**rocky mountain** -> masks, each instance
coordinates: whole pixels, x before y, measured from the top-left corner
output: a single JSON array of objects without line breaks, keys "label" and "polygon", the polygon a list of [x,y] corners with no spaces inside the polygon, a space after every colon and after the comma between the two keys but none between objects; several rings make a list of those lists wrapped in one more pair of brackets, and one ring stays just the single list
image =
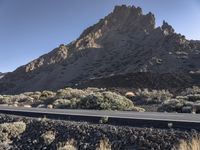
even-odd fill
[{"label": "rocky mountain", "polygon": [[164,21],[162,27],[155,27],[155,16],[151,13],[143,14],[142,9],[138,7],[121,5],[123,6],[116,6],[113,11],[109,15],[102,19],[96,24],[90,27],[83,32],[78,39],[67,45],[62,44],[49,53],[44,55],[17,69],[13,72],[8,74],[0,80],[0,93],[16,93],[24,91],[31,91],[49,89],[54,90],[68,86],[76,86],[80,87],[89,86],[123,86],[144,87],[146,86],[154,88],[158,87],[160,88],[177,87],[185,85],[189,86],[198,81],[198,74],[200,71],[200,42],[187,40],[183,35],[176,33],[171,25]]}]

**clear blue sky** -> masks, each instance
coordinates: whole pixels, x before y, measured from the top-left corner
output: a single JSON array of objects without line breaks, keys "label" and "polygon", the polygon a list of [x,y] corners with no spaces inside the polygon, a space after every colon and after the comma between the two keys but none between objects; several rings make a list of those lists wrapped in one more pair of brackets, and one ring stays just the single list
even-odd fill
[{"label": "clear blue sky", "polygon": [[123,4],[140,6],[145,14],[150,11],[154,13],[156,17],[156,24],[161,25],[162,21],[165,20],[175,28],[176,32],[183,34],[189,39],[200,39],[200,0],[0,0],[0,72],[12,71],[21,65],[25,64],[41,55],[50,51],[62,43],[66,44],[76,39],[85,28],[97,22],[101,18],[105,16],[112,11],[115,5]]}]

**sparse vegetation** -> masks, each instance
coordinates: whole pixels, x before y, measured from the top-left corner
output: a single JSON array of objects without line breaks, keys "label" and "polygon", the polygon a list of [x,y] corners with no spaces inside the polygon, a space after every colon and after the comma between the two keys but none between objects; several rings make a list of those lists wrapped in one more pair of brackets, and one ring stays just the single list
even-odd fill
[{"label": "sparse vegetation", "polygon": [[165,112],[194,113],[200,113],[200,88],[196,86],[184,90],[178,94],[174,95],[167,90],[154,90],[142,89],[144,90],[139,89],[133,93],[129,91],[123,96],[114,92],[108,91],[106,89],[92,88],[88,88],[83,90],[77,89],[67,88],[58,90],[57,92],[47,91],[28,92],[17,95],[0,95],[0,105],[5,105],[19,107],[17,106],[28,107],[48,108],[71,109],[84,109],[107,110],[116,110],[137,111],[141,112],[146,111],[140,107],[135,107],[138,105],[147,105],[156,104],[157,106],[153,111]]}]

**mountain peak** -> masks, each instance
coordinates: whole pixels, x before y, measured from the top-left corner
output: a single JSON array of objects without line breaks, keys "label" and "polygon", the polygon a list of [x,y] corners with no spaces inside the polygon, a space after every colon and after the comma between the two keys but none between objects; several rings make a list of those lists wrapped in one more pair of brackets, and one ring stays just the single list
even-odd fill
[{"label": "mountain peak", "polygon": [[95,24],[84,31],[77,40],[67,45],[61,45],[49,53],[42,56],[19,68],[13,72],[7,74],[0,80],[1,92],[15,92],[33,90],[56,89],[71,85],[92,79],[98,79],[96,78],[106,79],[111,76],[124,75],[131,74],[144,73],[146,77],[148,73],[153,73],[159,76],[161,74],[172,74],[172,80],[174,77],[174,73],[182,75],[192,71],[195,72],[200,68],[200,41],[190,41],[180,34],[175,33],[174,28],[165,21],[163,21],[163,26],[155,28],[155,16],[150,12],[144,15],[140,7],[121,5],[123,6],[116,6],[112,12]]},{"label": "mountain peak", "polygon": [[144,32],[148,34],[150,32],[154,29],[155,29],[155,19],[154,15],[150,12],[149,13],[145,15],[142,13],[142,9],[139,7],[122,5],[120,6],[116,6],[113,11],[113,12],[109,14],[109,15],[102,19],[96,24],[88,28],[81,34],[76,43],[76,48],[78,49],[93,48],[103,48],[102,43],[106,43],[103,41],[107,41],[109,37],[107,36],[112,35],[116,35],[120,33],[121,34],[139,33],[143,34]]},{"label": "mountain peak", "polygon": [[174,30],[172,26],[170,25],[169,25],[164,19],[163,24],[161,27],[164,32],[165,35],[169,35],[174,33]]},{"label": "mountain peak", "polygon": [[115,6],[113,13],[114,14],[127,14],[129,11],[129,13],[133,13],[138,15],[142,15],[142,9],[139,7],[132,6],[120,5],[122,6],[116,5],[118,6]]}]

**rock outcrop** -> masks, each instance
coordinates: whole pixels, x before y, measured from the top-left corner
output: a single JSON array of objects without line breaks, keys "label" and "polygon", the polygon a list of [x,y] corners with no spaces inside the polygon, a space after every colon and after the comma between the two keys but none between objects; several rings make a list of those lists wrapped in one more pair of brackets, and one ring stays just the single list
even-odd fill
[{"label": "rock outcrop", "polygon": [[[53,90],[69,86],[79,85],[83,81],[89,81],[92,79],[106,78],[112,76],[140,73],[147,74],[151,73],[162,76],[162,74],[169,74],[177,78],[178,75],[183,75],[187,74],[186,78],[190,81],[191,77],[188,75],[198,73],[200,66],[200,42],[187,40],[183,35],[177,34],[171,25],[164,21],[162,27],[155,27],[155,16],[151,13],[143,14],[142,9],[138,7],[121,5],[123,6],[116,6],[114,11],[94,25],[85,30],[78,39],[67,45],[61,45],[52,51],[25,65],[20,67],[13,72],[8,74],[2,79],[0,81],[1,86],[0,93],[17,93],[25,91],[43,90],[46,89]],[[184,84],[186,82],[181,79],[176,79]]]}]

